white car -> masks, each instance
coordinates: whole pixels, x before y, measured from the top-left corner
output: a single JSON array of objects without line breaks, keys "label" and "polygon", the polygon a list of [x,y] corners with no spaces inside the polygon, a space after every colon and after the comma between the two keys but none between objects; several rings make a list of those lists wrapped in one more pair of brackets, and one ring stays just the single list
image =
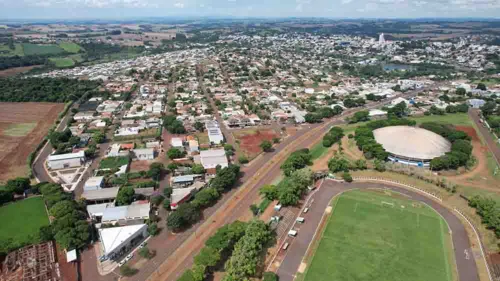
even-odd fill
[{"label": "white car", "polygon": [[132,259],[133,255],[132,253],[128,255],[127,255],[125,259],[126,261],[130,261],[128,260]]},{"label": "white car", "polygon": [[147,242],[142,242],[139,247],[142,248],[144,248],[147,244]]},{"label": "white car", "polygon": [[120,267],[124,265],[126,262],[125,258],[124,260],[122,260],[119,264]]}]

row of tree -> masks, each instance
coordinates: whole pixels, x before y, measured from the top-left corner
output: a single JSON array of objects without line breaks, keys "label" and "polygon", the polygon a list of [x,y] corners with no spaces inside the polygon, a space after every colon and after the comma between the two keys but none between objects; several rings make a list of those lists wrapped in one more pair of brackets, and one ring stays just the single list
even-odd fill
[{"label": "row of tree", "polygon": [[64,78],[10,78],[6,79],[0,79],[0,83],[2,86],[2,90],[0,93],[0,102],[52,102],[61,103],[71,101],[75,101],[82,97],[86,93],[93,90],[99,86],[101,82],[88,80],[80,80]]},{"label": "row of tree", "polygon": [[335,126],[337,127],[332,127],[325,135],[323,138],[322,145],[325,147],[330,147],[334,144],[340,142],[340,141],[344,136],[343,128]]},{"label": "row of tree", "polygon": [[240,171],[240,167],[236,165],[231,165],[222,169],[218,169],[216,176],[209,181],[209,186],[195,194],[194,198],[191,202],[180,204],[176,211],[171,213],[167,219],[167,228],[175,232],[180,231],[189,227],[201,219],[201,210],[214,204],[221,197],[222,193],[229,191],[235,184],[239,176]]},{"label": "row of tree", "polygon": [[450,126],[432,122],[422,123],[421,127],[440,135],[451,142],[451,151],[442,156],[432,159],[430,164],[432,170],[456,169],[462,166],[466,166],[471,158],[472,150],[471,138],[464,132],[457,130]]},{"label": "row of tree", "polygon": [[497,204],[493,199],[476,195],[469,200],[469,205],[476,209],[477,214],[481,217],[482,221],[488,228],[493,230],[498,238],[500,238],[500,210]]},{"label": "row of tree", "polygon": [[314,112],[307,113],[304,118],[307,123],[317,123],[321,122],[323,118],[330,118],[334,116],[340,115],[343,111],[342,107],[341,107],[337,105],[332,108],[330,107],[322,107],[318,109],[314,108]]},{"label": "row of tree", "polygon": [[259,192],[262,196],[271,201],[278,200],[282,205],[287,206],[291,206],[296,205],[305,193],[307,189],[313,182],[313,173],[311,169],[307,168],[297,170],[293,171],[290,176],[286,176],[278,185],[266,185],[260,188]]}]

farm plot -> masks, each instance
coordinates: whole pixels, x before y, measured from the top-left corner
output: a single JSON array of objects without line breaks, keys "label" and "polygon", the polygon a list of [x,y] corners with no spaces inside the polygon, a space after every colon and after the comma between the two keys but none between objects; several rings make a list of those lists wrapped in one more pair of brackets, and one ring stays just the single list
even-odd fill
[{"label": "farm plot", "polygon": [[423,280],[432,281],[453,280],[454,275],[451,264],[453,264],[451,240],[446,223],[434,210],[418,202],[407,200],[400,194],[389,196],[383,192],[369,191],[353,191],[342,194],[335,202],[333,211],[310,265],[305,271],[305,281],[367,280],[376,281],[394,281],[398,280],[413,281]]},{"label": "farm plot", "polygon": [[44,45],[27,43],[23,43],[23,46],[24,54],[28,56],[29,55],[37,55],[56,54],[63,53],[64,51],[63,49],[56,45]]},{"label": "farm plot", "polygon": [[262,141],[267,140],[272,142],[273,138],[280,136],[272,129],[242,129],[244,130],[233,131],[233,135],[237,142],[239,142],[239,148],[242,153],[250,160],[254,159],[254,158],[263,151],[260,145]]},{"label": "farm plot", "polygon": [[23,200],[0,207],[0,220],[8,223],[3,223],[0,229],[0,241],[6,241],[10,239],[14,245],[24,245],[28,243],[37,242],[38,232],[41,226],[49,225],[49,221],[42,197],[34,197]]},{"label": "farm plot", "polygon": [[48,132],[48,130],[56,120],[58,115],[64,109],[64,104],[54,103],[36,103],[31,102],[27,103],[0,103],[0,142],[2,145],[0,151],[0,182],[4,182],[11,178],[19,176],[26,176],[28,172],[27,159]]}]

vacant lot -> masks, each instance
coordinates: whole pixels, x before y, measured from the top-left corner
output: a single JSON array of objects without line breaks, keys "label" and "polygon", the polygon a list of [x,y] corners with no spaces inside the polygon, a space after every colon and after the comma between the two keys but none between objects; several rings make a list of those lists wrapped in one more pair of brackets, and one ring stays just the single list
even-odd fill
[{"label": "vacant lot", "polygon": [[0,230],[0,240],[5,241],[8,239],[12,239],[14,243],[19,245],[27,243],[36,242],[36,238],[40,227],[49,224],[49,222],[44,203],[42,197],[33,197],[0,207],[0,221],[4,222]]},{"label": "vacant lot", "polygon": [[65,104],[53,103],[6,103],[4,102],[0,104],[0,142],[3,146],[0,146],[0,182],[4,182],[10,178],[18,176],[26,176],[28,171],[27,163],[27,159],[29,155],[37,146],[48,132],[48,130],[53,124],[57,118],[58,114],[63,110]]},{"label": "vacant lot", "polygon": [[472,121],[471,121],[466,113],[456,113],[456,114],[434,115],[429,116],[413,117],[408,118],[416,121],[418,125],[425,122],[434,122],[446,124],[452,124],[456,126],[472,126]]},{"label": "vacant lot", "polygon": [[262,141],[267,140],[272,142],[273,138],[280,136],[272,129],[258,130],[260,129],[244,129],[242,130],[234,131],[233,135],[238,142],[239,140],[239,148],[244,155],[246,155],[249,160],[251,160],[255,157],[262,152],[260,145]]},{"label": "vacant lot", "polygon": [[29,55],[39,55],[52,54],[56,54],[64,52],[64,50],[58,46],[56,45],[43,45],[27,43],[23,43],[23,46],[24,54],[28,56]]},{"label": "vacant lot", "polygon": [[406,200],[402,195],[394,194],[389,195],[377,191],[351,191],[340,196],[334,204],[333,213],[324,232],[319,245],[305,276],[306,281],[366,280],[377,281],[394,281],[398,280],[413,281],[449,281],[453,280],[453,274],[451,256],[451,241],[445,221],[430,208],[417,202]]},{"label": "vacant lot", "polygon": [[130,161],[129,157],[108,157],[101,160],[99,167],[101,169],[117,169],[124,165],[127,165]]}]

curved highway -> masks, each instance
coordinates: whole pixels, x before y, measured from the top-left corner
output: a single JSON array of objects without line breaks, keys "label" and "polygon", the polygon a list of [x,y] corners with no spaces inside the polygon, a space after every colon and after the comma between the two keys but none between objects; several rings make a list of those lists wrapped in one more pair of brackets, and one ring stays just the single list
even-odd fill
[{"label": "curved highway", "polygon": [[449,210],[435,201],[419,193],[394,185],[388,184],[360,182],[346,183],[342,183],[329,180],[325,180],[317,192],[312,197],[314,202],[309,209],[308,213],[304,215],[306,218],[306,222],[300,226],[299,234],[293,238],[288,238],[290,245],[286,252],[279,268],[277,272],[280,281],[293,281],[304,256],[320,222],[326,208],[335,196],[345,191],[355,189],[379,188],[388,189],[407,195],[410,199],[422,202],[428,205],[441,215],[447,222],[451,231],[454,251],[459,280],[464,281],[479,281],[479,277],[475,261],[472,254],[471,244],[464,226],[460,220]]}]

